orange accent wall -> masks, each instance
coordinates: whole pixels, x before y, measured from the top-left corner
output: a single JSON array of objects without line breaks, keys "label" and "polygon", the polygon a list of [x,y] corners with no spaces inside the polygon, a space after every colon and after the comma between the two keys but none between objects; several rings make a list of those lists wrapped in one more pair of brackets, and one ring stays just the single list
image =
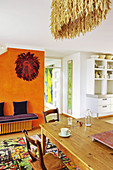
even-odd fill
[{"label": "orange accent wall", "polygon": [[[18,49],[8,48],[8,51],[0,56],[0,102],[5,102],[4,111],[5,113],[3,114],[8,115],[13,115],[13,101],[23,101],[27,100],[28,102],[27,109],[28,113],[34,113],[38,115],[39,117],[39,119],[33,121],[33,127],[38,127],[39,125],[40,124],[44,122],[42,112],[44,109],[44,51],[27,50],[23,49]],[[18,78],[15,69],[16,65],[15,62],[18,56],[18,54],[24,53],[28,53],[27,52],[33,53],[39,58],[40,64],[39,73],[35,80],[30,81],[26,81],[22,79]]]}]

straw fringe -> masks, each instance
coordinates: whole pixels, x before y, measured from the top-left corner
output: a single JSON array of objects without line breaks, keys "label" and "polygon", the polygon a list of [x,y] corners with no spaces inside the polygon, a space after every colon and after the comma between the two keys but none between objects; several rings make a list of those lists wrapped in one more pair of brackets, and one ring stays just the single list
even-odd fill
[{"label": "straw fringe", "polygon": [[84,36],[85,33],[90,31],[94,29],[101,23],[103,19],[105,20],[108,13],[111,8],[111,0],[54,0],[52,1],[51,10],[52,8],[51,15],[51,22],[50,27],[51,33],[55,39],[62,39],[66,38],[71,39],[75,38],[76,36],[80,36],[81,32]]}]

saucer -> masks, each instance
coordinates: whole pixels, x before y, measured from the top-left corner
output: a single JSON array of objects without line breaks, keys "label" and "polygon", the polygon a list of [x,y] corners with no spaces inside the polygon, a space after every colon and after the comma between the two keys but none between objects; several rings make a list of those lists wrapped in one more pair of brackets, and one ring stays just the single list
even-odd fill
[{"label": "saucer", "polygon": [[62,137],[68,137],[72,135],[70,134],[66,135],[62,135],[60,131],[59,136]]}]

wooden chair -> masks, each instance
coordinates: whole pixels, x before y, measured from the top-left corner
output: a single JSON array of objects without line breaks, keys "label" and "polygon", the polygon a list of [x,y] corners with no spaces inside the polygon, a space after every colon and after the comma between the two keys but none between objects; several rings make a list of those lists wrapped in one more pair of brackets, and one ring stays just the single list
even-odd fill
[{"label": "wooden chair", "polygon": [[[45,123],[56,122],[54,121],[59,121],[59,113],[58,108],[54,109],[51,109],[43,112],[44,111],[42,111],[44,119]],[[48,140],[46,145],[47,147],[49,142],[50,142],[48,138]],[[59,157],[59,150],[57,147],[57,151]],[[49,119],[47,118],[49,115]]]},{"label": "wooden chair", "polygon": [[[42,114],[43,113],[45,123],[53,122],[58,121],[59,121],[59,113],[58,108],[54,109],[51,109],[43,112],[42,110]],[[47,120],[48,115],[51,116],[51,119]],[[53,115],[56,115],[56,118],[53,117]]]},{"label": "wooden chair", "polygon": [[[26,142],[28,153],[29,153],[32,160],[30,163],[32,167],[33,170],[58,170],[65,169],[66,166],[65,165],[60,158],[57,157],[51,153],[48,153],[43,156],[42,152],[41,145],[40,141],[32,139],[32,138],[28,136],[28,134],[26,130],[23,130],[24,135],[25,133]],[[34,154],[32,150],[31,152],[31,145],[37,146],[36,147],[37,150],[38,148],[39,156],[39,158],[34,151]]]}]

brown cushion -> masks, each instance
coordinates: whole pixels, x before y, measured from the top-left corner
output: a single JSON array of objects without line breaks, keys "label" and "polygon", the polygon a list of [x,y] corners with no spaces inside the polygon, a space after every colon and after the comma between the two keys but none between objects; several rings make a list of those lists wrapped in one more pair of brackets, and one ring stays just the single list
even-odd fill
[{"label": "brown cushion", "polygon": [[56,156],[55,156],[51,153],[47,153],[49,154],[44,155],[44,162],[47,169],[48,170],[60,170],[65,167],[65,165],[62,161],[61,159]]},{"label": "brown cushion", "polygon": [[30,163],[33,169],[36,170],[42,170],[41,166],[40,165],[39,160],[36,161],[32,162],[30,162]]},{"label": "brown cushion", "polygon": [[[44,160],[44,163],[47,169],[48,170],[63,170],[61,169],[65,167],[65,165],[60,158],[59,158],[55,156],[51,153],[47,153],[47,154],[43,156]],[[32,162],[30,162],[30,163],[33,169],[36,170],[42,170],[40,166],[39,160]]]}]

